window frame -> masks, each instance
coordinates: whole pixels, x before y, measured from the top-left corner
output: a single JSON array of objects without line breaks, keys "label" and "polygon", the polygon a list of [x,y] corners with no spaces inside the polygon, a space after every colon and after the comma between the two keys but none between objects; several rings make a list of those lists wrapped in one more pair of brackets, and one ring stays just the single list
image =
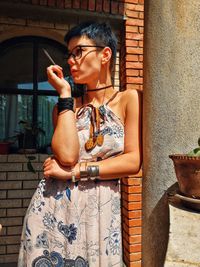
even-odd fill
[{"label": "window frame", "polygon": [[[36,36],[22,36],[18,37],[15,37],[4,41],[0,43],[0,56],[5,53],[7,49],[17,44],[29,43],[33,45],[33,67],[32,78],[33,88],[31,89],[23,89],[4,87],[5,88],[0,88],[0,94],[13,95],[30,95],[33,97],[32,108],[32,122],[33,124],[37,124],[38,120],[38,108],[39,96],[58,96],[56,90],[40,89],[38,80],[39,68],[38,62],[39,50],[41,43],[45,45],[45,44],[55,48],[63,52],[63,56],[66,53],[67,49],[64,45],[55,40],[44,37]],[[50,62],[49,65],[51,64]]]}]

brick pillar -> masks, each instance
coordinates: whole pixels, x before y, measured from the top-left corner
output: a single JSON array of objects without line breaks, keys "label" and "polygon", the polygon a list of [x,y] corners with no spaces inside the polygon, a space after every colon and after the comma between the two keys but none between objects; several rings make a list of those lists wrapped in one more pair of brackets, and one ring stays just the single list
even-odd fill
[{"label": "brick pillar", "polygon": [[[121,57],[121,73],[123,90],[131,89],[143,90],[143,48],[144,14],[144,0],[125,0],[124,8],[125,18],[126,18],[124,28],[124,36],[122,36]],[[140,267],[142,257],[141,248],[142,226],[142,173],[141,171],[133,177],[123,179],[122,190],[122,205],[123,237],[123,241],[124,261],[127,267]]]}]

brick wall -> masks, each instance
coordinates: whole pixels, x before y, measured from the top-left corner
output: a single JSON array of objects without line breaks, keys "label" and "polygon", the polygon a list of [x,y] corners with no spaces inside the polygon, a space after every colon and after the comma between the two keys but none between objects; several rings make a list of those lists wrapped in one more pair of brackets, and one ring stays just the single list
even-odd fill
[{"label": "brick wall", "polygon": [[[121,90],[132,89],[143,90],[143,46],[144,0],[124,0],[120,1],[98,0],[72,0],[26,0],[16,1],[12,0],[13,3],[22,4],[20,8],[26,6],[40,7],[47,10],[56,12],[58,10],[74,12],[71,17],[77,17],[82,11],[85,19],[92,14],[103,20],[112,20],[112,24],[116,17],[123,19],[123,31],[120,37],[120,59],[116,68],[115,85],[119,87],[119,74],[120,76]],[[0,156],[0,212],[1,222],[4,226],[0,238],[0,263],[12,262],[16,262],[23,216],[28,205],[30,199],[41,176],[39,169],[37,174],[27,173],[26,158],[22,155],[19,156],[9,155],[7,156]],[[142,172],[140,171],[136,176],[123,179],[122,189],[123,239],[124,261],[128,267],[137,267],[141,266],[141,257],[142,213]],[[1,35],[0,40],[15,36],[26,35],[30,35],[30,30],[33,35],[45,36],[61,42],[63,42],[63,37],[68,27],[73,26],[74,20],[70,25],[58,20],[52,21],[52,16],[45,20],[33,16],[28,18],[23,15],[16,17],[17,13],[22,14],[19,12],[14,12],[13,14],[0,16],[0,31]],[[38,155],[34,167],[39,168],[46,155]],[[114,23],[115,28],[118,28],[117,22]],[[70,13],[66,13],[70,19]],[[79,16],[77,21],[82,20]],[[11,1],[0,1],[6,3]]]},{"label": "brick wall", "polygon": [[[144,0],[125,0],[124,14],[126,19],[124,22],[124,34],[123,43],[121,46],[121,57],[120,68],[122,72],[122,85],[124,89],[132,89],[143,90],[143,44],[144,22]],[[142,267],[142,249],[141,245],[142,231],[142,170],[139,173],[132,177],[123,179],[122,194],[123,234],[123,242],[124,260],[127,266],[128,267]]]},{"label": "brick wall", "polygon": [[3,227],[1,232],[0,241],[0,267],[2,263],[6,263],[17,262],[19,248],[20,238],[22,228],[23,218],[32,196],[39,181],[42,177],[42,165],[44,161],[48,155],[40,154],[34,154],[35,158],[32,164],[37,173],[30,172],[27,167],[27,158],[23,155],[13,154],[8,155],[0,155],[0,218],[1,216],[0,222]]}]

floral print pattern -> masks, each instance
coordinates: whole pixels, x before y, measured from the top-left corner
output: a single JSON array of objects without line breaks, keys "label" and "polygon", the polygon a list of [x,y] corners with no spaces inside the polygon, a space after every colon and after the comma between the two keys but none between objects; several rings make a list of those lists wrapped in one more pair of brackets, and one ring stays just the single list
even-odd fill
[{"label": "floral print pattern", "polygon": [[[119,267],[123,266],[122,259],[121,233],[120,190],[120,180],[102,180],[73,183],[70,181],[62,181],[54,179],[41,180],[28,208],[24,221],[24,225],[22,233],[20,250],[18,263],[18,267],[105,267]],[[107,105],[102,105],[101,112],[103,112],[104,120],[101,124],[101,132],[104,136],[104,142],[102,147],[97,146],[89,153],[85,151],[84,145],[89,135],[89,126],[91,113],[89,107],[85,107],[85,109],[81,116],[77,121],[77,126],[80,142],[80,161],[94,161],[111,157],[123,153],[124,145],[124,129],[123,125],[119,119]]]}]

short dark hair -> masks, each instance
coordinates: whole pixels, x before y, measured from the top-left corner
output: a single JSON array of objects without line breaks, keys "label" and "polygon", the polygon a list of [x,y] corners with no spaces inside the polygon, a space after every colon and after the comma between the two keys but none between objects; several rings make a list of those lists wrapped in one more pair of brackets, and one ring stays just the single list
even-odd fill
[{"label": "short dark hair", "polygon": [[109,46],[112,51],[111,64],[110,65],[111,71],[114,66],[116,60],[117,48],[117,39],[110,26],[108,23],[101,23],[90,21],[86,22],[84,22],[74,27],[68,31],[64,38],[64,41],[68,44],[71,39],[75,37],[80,37],[85,35],[85,36],[93,41],[94,41],[95,45],[104,46]]}]

